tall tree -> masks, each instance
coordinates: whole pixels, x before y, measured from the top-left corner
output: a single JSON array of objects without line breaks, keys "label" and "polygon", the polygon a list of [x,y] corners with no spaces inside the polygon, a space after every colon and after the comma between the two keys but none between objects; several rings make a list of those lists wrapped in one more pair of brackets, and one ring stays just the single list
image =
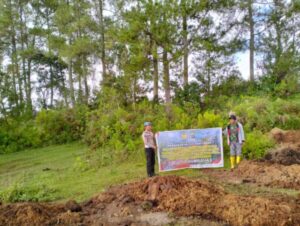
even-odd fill
[{"label": "tall tree", "polygon": [[105,0],[97,0],[99,1],[95,1],[96,6],[96,10],[98,19],[99,35],[100,39],[99,37],[100,46],[99,44],[100,50],[100,55],[102,70],[102,82],[105,86],[108,82],[107,73],[106,51],[105,40],[105,25],[104,16],[103,11],[104,13]]},{"label": "tall tree", "polygon": [[253,82],[255,78],[254,77],[254,53],[255,49],[254,42],[254,25],[253,12],[253,8],[252,6],[253,2],[252,0],[248,0],[248,11],[249,29],[250,33],[249,50],[250,53],[249,58],[249,63],[250,67],[249,80]]},{"label": "tall tree", "polygon": [[159,99],[158,95],[159,87],[159,77],[158,60],[158,52],[157,46],[155,42],[153,42],[152,45],[153,65],[153,101],[154,103],[158,103],[158,99]]},{"label": "tall tree", "polygon": [[181,4],[182,22],[182,28],[183,46],[183,83],[185,87],[188,83],[188,66],[189,68],[188,61],[188,57],[189,53],[188,46],[188,28],[187,30],[188,24],[187,25],[188,16],[187,9],[186,0],[181,0]]}]

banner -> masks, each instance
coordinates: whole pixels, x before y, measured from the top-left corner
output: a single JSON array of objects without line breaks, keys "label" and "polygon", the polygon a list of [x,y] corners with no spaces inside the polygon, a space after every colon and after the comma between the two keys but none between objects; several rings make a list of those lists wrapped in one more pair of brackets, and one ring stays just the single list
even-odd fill
[{"label": "banner", "polygon": [[189,168],[207,168],[224,167],[223,152],[222,128],[209,128],[207,129],[196,129],[186,130],[168,131],[160,132],[156,134],[156,140],[158,149],[158,153],[159,171],[168,171]]}]

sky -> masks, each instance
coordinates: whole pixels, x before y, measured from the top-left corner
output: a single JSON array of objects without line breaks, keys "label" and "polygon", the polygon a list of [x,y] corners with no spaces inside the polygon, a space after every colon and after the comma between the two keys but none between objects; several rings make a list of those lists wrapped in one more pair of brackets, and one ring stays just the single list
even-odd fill
[{"label": "sky", "polygon": [[240,71],[243,78],[247,80],[248,78],[249,80],[249,51],[244,51],[246,52],[241,52],[236,54],[237,64],[238,67]]}]

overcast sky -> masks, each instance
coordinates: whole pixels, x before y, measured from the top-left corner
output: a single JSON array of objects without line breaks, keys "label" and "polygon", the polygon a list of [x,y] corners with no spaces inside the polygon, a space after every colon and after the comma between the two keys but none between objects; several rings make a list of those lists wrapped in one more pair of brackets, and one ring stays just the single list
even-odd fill
[{"label": "overcast sky", "polygon": [[237,61],[237,65],[241,73],[243,78],[246,79],[250,78],[249,77],[249,51],[248,51],[241,53],[237,53],[236,55]]}]

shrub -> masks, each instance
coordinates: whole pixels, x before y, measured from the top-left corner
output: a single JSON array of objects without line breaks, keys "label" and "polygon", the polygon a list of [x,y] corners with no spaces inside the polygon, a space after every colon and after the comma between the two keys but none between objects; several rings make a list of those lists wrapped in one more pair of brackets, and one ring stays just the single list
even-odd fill
[{"label": "shrub", "polygon": [[[164,106],[160,105],[153,105],[148,102],[142,102],[133,106],[125,108],[119,107],[116,109],[100,108],[89,113],[87,123],[87,127],[84,139],[87,144],[99,154],[101,160],[109,162],[115,160],[122,160],[131,155],[137,155],[143,147],[142,142],[141,135],[143,131],[143,121],[151,121],[154,125],[154,131],[160,131],[182,129],[196,127],[196,125],[191,117],[180,108],[173,105],[170,106],[170,115],[167,115]],[[101,164],[105,164],[103,161]]]},{"label": "shrub", "polygon": [[46,144],[59,144],[74,141],[79,139],[83,136],[85,129],[85,115],[87,110],[84,108],[73,108],[75,109],[51,110],[43,110],[39,112],[36,118],[37,127],[40,129],[41,137]]},{"label": "shrub", "polygon": [[39,132],[38,128],[36,126],[34,121],[33,120],[25,121],[20,121],[12,119],[8,119],[5,123],[2,123],[0,130],[0,153],[9,153],[19,151],[28,148],[41,146],[42,142]]},{"label": "shrub", "polygon": [[17,183],[12,185],[8,188],[4,190],[0,191],[0,200],[4,202],[22,202],[31,201],[35,202],[46,201],[51,201],[57,198],[54,194],[56,193],[56,190],[47,186],[42,184],[31,186],[27,186]]},{"label": "shrub", "polygon": [[268,149],[272,148],[275,144],[273,140],[271,140],[268,136],[264,134],[260,131],[255,130],[253,132],[246,134],[246,141],[244,145],[243,146],[243,154],[245,158],[250,159],[257,159],[263,157]]},{"label": "shrub", "polygon": [[213,113],[213,112],[208,111],[203,114],[199,114],[198,116],[197,127],[200,128],[204,128],[221,127],[225,127],[223,126],[227,123],[226,122],[221,116],[221,115]]},{"label": "shrub", "polygon": [[25,121],[20,119],[7,118],[6,120],[2,120],[0,130],[0,153],[9,153],[23,150],[29,148],[34,148],[52,144],[59,144],[73,141],[81,139],[84,134],[87,108],[81,107],[77,107],[73,109],[51,110],[43,110],[37,114],[37,118]]}]

